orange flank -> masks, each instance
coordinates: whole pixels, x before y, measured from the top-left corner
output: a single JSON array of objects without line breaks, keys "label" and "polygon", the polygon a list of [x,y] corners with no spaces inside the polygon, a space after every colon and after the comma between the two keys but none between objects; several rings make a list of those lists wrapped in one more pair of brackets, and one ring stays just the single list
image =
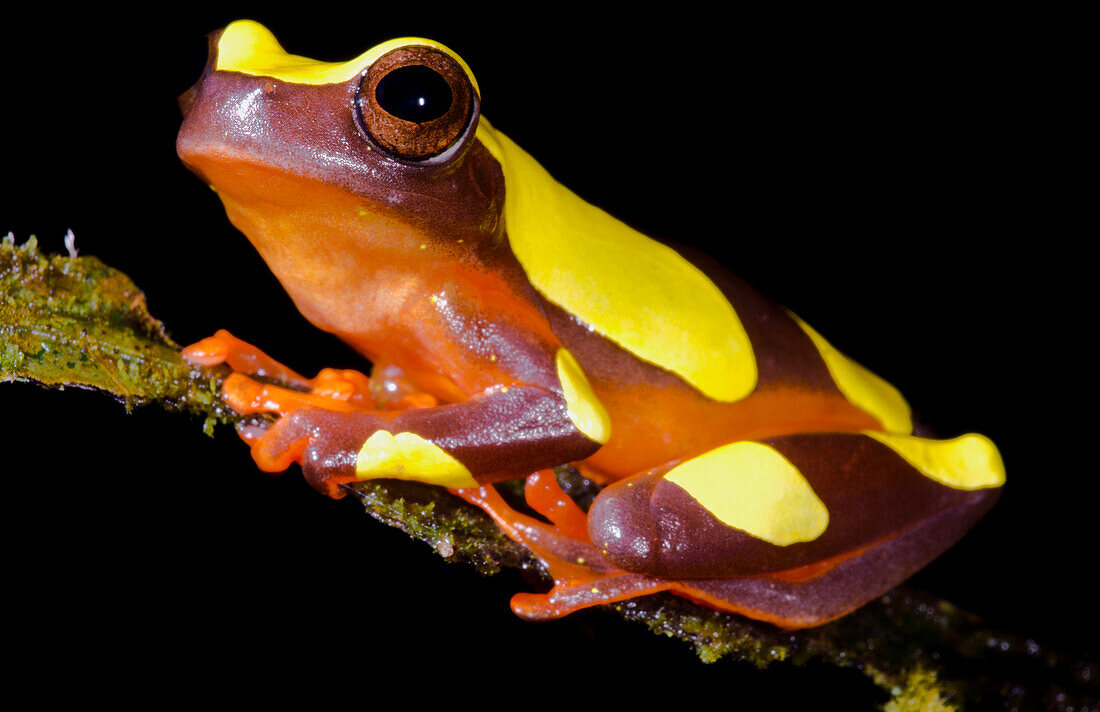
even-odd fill
[{"label": "orange flank", "polygon": [[[655,463],[673,463],[704,453],[729,442],[764,439],[795,433],[830,432],[857,432],[863,430],[882,430],[881,423],[836,393],[788,388],[760,389],[738,403],[718,403],[684,389],[665,389],[642,398],[643,387],[589,379],[594,391],[610,415],[612,423],[610,440],[584,463],[609,479],[619,479],[652,469]],[[636,404],[644,400],[655,404],[641,413]]]}]

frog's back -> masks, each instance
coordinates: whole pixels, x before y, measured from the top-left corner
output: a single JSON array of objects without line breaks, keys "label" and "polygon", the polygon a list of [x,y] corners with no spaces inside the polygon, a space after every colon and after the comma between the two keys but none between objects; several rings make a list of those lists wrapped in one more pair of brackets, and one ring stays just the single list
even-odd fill
[{"label": "frog's back", "polygon": [[650,239],[576,196],[551,178],[529,155],[485,122],[477,136],[500,163],[505,180],[505,225],[512,250],[543,303],[554,331],[579,362],[612,419],[612,438],[589,463],[608,474],[626,474],[704,451],[730,441],[797,432],[880,430],[911,432],[909,408],[896,389],[835,351],[803,322],[712,260]]}]

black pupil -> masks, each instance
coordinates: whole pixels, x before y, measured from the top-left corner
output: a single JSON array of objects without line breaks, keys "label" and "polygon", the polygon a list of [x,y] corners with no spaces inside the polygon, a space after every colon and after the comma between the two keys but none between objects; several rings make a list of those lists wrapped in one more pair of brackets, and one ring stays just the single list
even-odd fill
[{"label": "black pupil", "polygon": [[440,117],[447,113],[453,102],[453,95],[447,82],[438,72],[426,66],[420,65],[411,65],[393,70],[380,80],[376,87],[376,101],[385,111],[397,118],[416,123],[423,123]]}]

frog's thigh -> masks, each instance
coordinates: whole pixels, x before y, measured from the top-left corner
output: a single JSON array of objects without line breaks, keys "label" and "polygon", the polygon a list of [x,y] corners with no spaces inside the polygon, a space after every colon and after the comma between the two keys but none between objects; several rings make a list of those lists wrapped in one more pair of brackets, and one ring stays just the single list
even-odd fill
[{"label": "frog's thigh", "polygon": [[[963,473],[967,487],[949,486],[922,471],[897,450],[864,433],[819,433],[786,436],[759,442],[730,443],[671,467],[665,467],[618,482],[604,490],[592,506],[589,518],[589,537],[614,564],[628,571],[675,579],[736,578],[783,572],[789,580],[804,580],[820,575],[849,558],[858,558],[875,546],[949,511],[954,518],[972,522],[987,508],[1000,477],[981,473],[991,458],[953,457],[938,459],[963,462],[976,473]],[[940,442],[910,439],[936,454],[967,454],[983,444],[971,438]],[[930,542],[927,550],[942,551]]]},{"label": "frog's thigh", "polygon": [[618,482],[603,490],[590,509],[588,523],[590,540],[615,564],[627,571],[677,579],[745,576],[802,565],[800,558],[793,559],[785,550],[793,542],[815,540],[828,526],[829,512],[802,476],[775,452],[757,443],[747,442],[716,449],[675,466],[665,466]]}]

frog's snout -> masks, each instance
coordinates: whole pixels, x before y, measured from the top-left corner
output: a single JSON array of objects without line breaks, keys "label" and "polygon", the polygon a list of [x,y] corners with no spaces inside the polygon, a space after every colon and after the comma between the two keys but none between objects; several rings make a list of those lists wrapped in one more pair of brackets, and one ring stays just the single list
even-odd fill
[{"label": "frog's snout", "polygon": [[201,81],[193,85],[177,98],[177,103],[181,112],[181,115],[185,118],[189,113],[194,103],[194,99]]},{"label": "frog's snout", "polygon": [[194,104],[197,95],[203,83],[215,65],[219,38],[224,30],[218,30],[208,35],[205,57],[199,52],[195,52],[192,64],[197,67],[201,67],[198,78],[195,83],[180,95],[176,100],[183,117],[186,118]]}]

